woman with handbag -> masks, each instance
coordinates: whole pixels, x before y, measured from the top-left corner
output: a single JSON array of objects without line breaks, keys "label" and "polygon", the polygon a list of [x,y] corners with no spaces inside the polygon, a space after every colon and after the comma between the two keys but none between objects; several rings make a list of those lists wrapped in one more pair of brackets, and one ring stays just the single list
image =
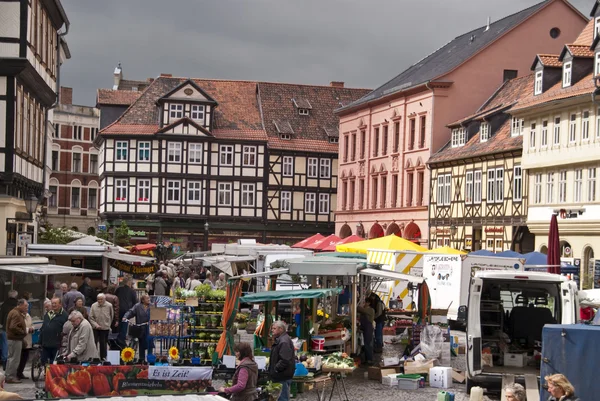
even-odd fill
[{"label": "woman with handbag", "polygon": [[240,343],[235,346],[235,352],[236,358],[240,360],[240,362],[236,370],[232,379],[232,386],[227,388],[221,387],[218,392],[231,394],[231,401],[253,401],[257,399],[258,366],[254,360],[251,346],[247,343]]}]

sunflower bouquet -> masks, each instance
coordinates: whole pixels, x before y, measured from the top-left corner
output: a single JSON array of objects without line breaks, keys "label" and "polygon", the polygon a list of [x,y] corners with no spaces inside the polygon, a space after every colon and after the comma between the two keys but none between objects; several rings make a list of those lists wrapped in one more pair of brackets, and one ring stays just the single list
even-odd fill
[{"label": "sunflower bouquet", "polygon": [[169,350],[168,354],[170,359],[175,361],[179,359],[179,351],[177,347],[173,346],[169,349]]},{"label": "sunflower bouquet", "polygon": [[131,362],[133,361],[135,356],[135,352],[132,348],[128,347],[127,347],[123,349],[121,353],[121,359],[126,363]]}]

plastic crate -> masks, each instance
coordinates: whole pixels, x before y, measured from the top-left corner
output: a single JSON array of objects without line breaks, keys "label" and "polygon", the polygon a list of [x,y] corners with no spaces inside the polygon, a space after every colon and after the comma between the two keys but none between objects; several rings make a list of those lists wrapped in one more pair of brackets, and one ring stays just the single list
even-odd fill
[{"label": "plastic crate", "polygon": [[380,382],[384,385],[386,385],[392,387],[397,385],[398,383],[398,379],[396,374],[390,374],[392,375],[382,376],[382,381]]},{"label": "plastic crate", "polygon": [[398,388],[408,390],[416,390],[420,388],[420,383],[423,379],[421,375],[415,374],[406,374],[402,375],[397,375]]}]

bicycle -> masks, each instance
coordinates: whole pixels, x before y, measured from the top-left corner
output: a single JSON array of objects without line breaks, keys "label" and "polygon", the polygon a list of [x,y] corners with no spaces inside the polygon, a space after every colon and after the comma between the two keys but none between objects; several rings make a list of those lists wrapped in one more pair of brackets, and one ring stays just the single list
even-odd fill
[{"label": "bicycle", "polygon": [[140,324],[131,323],[130,319],[123,319],[123,321],[127,323],[128,327],[129,340],[130,341],[126,342],[127,347],[134,349],[134,355],[138,355],[139,360],[139,338],[142,334],[142,330],[147,330],[148,326],[148,322]]}]

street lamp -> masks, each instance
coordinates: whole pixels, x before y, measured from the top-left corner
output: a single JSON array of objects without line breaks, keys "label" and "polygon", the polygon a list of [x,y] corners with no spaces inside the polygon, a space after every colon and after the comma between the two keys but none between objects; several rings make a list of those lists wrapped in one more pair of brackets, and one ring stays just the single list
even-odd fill
[{"label": "street lamp", "polygon": [[204,225],[204,232],[203,245],[203,249],[206,253],[208,250],[208,243],[209,227],[210,227],[208,222],[206,221]]},{"label": "street lamp", "polygon": [[37,208],[39,201],[39,199],[32,193],[30,193],[28,197],[24,199],[27,213],[29,214],[31,219],[33,219],[33,215],[35,212]]}]

